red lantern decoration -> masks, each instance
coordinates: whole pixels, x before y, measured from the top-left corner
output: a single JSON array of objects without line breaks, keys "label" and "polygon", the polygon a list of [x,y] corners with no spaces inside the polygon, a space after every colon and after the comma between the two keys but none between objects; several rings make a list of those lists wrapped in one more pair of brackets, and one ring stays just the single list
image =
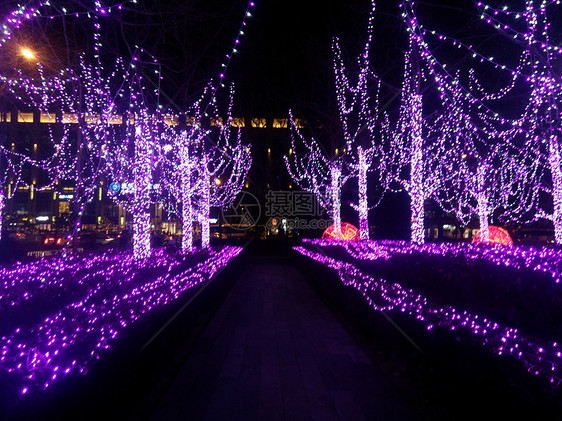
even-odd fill
[{"label": "red lantern decoration", "polygon": [[489,241],[485,242],[481,239],[480,230],[476,233],[472,240],[472,243],[493,244],[499,244],[507,246],[513,245],[512,239],[508,232],[504,229],[500,227],[489,225]]},{"label": "red lantern decoration", "polygon": [[335,230],[334,225],[332,225],[325,230],[322,235],[322,239],[325,240],[353,241],[359,241],[359,230],[354,226],[346,222],[342,222],[340,231],[338,234]]}]

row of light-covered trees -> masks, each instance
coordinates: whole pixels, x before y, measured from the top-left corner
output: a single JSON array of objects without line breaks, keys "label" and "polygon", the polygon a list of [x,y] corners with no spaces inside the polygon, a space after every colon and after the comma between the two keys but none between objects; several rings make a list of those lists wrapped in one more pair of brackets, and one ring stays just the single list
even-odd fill
[{"label": "row of light-covered trees", "polygon": [[[424,243],[424,206],[431,198],[465,224],[475,217],[479,219],[482,241],[489,241],[489,224],[492,220],[526,222],[546,217],[553,222],[556,242],[562,244],[562,175],[560,149],[562,138],[562,76],[559,71],[562,49],[552,39],[549,11],[557,7],[557,2],[538,2],[527,0],[525,10],[515,11],[478,4],[481,20],[512,40],[520,51],[517,68],[512,68],[478,52],[469,44],[427,28],[418,21],[413,1],[405,0],[399,7],[408,39],[408,47],[404,53],[404,68],[399,111],[393,119],[379,108],[380,79],[374,73],[372,64],[377,59],[369,54],[373,40],[374,2],[370,14],[365,48],[353,68],[343,63],[339,39],[333,43],[335,84],[345,154],[333,156],[314,139],[308,138],[293,124],[293,155],[285,158],[289,173],[302,188],[316,194],[320,203],[329,210],[337,231],[340,225],[341,190],[346,181],[356,178],[358,185],[358,202],[352,206],[358,211],[361,239],[368,238],[367,212],[380,202],[381,194],[369,196],[371,203],[367,204],[367,172],[376,172],[377,190],[383,194],[403,190],[410,196],[411,242]],[[475,62],[474,66],[455,69],[442,59],[438,59],[430,47],[432,37],[464,51]],[[487,92],[477,75],[484,70],[484,79],[490,74],[490,67],[505,79],[505,87],[496,92]],[[513,95],[520,101],[523,92],[525,105],[504,116],[497,104]]]},{"label": "row of light-covered trees", "polygon": [[[100,20],[108,11],[98,1],[89,12],[94,47],[91,54],[81,54],[77,65],[47,71],[39,61],[32,77],[20,71],[17,75],[2,76],[2,81],[17,101],[46,115],[75,115],[76,124],[49,128],[50,154],[40,158],[32,158],[2,147],[2,177],[12,182],[12,193],[19,183],[26,183],[21,174],[24,165],[40,168],[48,177],[47,188],[58,181],[69,180],[75,185],[74,203],[77,216],[74,238],[80,229],[80,218],[87,204],[93,200],[95,190],[103,179],[114,200],[133,215],[133,251],[136,258],[146,258],[150,252],[150,204],[158,201],[183,220],[183,235],[182,250],[187,253],[193,246],[193,222],[198,221],[201,225],[203,247],[209,247],[210,233],[209,224],[211,207],[227,207],[241,190],[251,164],[250,147],[242,144],[239,130],[230,126],[234,92],[231,88],[228,109],[221,113],[217,104],[217,84],[211,82],[189,110],[189,125],[178,125],[180,114],[164,110],[160,103],[161,69],[157,60],[138,46],[127,60],[115,55],[102,56],[100,38]],[[226,121],[215,128],[207,128],[203,120]],[[6,197],[2,193],[0,200],[2,208]]]}]

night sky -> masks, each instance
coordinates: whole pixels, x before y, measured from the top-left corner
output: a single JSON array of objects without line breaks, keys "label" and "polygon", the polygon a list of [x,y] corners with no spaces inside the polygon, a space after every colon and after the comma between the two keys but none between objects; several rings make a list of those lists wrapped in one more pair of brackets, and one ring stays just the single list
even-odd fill
[{"label": "night sky", "polygon": [[[334,35],[340,38],[344,56],[351,69],[365,43],[370,2],[366,0],[269,0],[256,2],[240,45],[226,73],[227,81],[236,83],[236,108],[239,114],[261,116],[286,116],[289,109],[310,119],[318,119],[328,125],[336,116],[331,47]],[[164,93],[180,108],[186,109],[210,78],[217,76],[224,57],[231,49],[247,4],[244,0],[231,1],[221,0],[170,2],[147,0],[140,9],[123,16],[126,38],[135,40],[158,58],[164,66]],[[432,0],[418,3],[417,9],[420,22],[428,28],[462,40],[487,55],[498,57],[506,64],[515,66],[520,52],[519,47],[479,19],[477,6],[471,0],[445,1]],[[377,1],[371,59],[373,69],[383,81],[382,103],[391,112],[398,108],[403,66],[403,51],[407,49],[407,37],[397,0]],[[465,71],[474,64],[465,50],[460,51],[452,48],[449,43],[427,38],[437,57],[453,69]],[[483,66],[489,88],[498,89],[506,83],[505,75],[500,72],[490,72]],[[525,8],[521,1],[511,5],[515,9]]]},{"label": "night sky", "polygon": [[[331,120],[335,103],[333,86],[332,53],[332,39],[335,35],[341,38],[343,50],[351,64],[365,44],[370,2],[365,0],[304,0],[268,0],[263,2],[257,1],[242,38],[238,54],[234,55],[226,75],[227,81],[235,81],[237,110],[245,114],[286,116],[289,108],[306,113],[316,113]],[[156,56],[164,66],[164,91],[180,108],[189,104],[210,78],[218,75],[223,57],[231,49],[245,10],[247,2],[219,0],[165,3],[154,0],[145,2],[139,13],[124,14],[122,24],[127,40],[138,39],[138,43]],[[376,35],[373,50],[380,68],[376,71],[382,76],[388,76],[390,90],[400,87],[401,62],[400,52],[407,46],[402,24],[398,16],[398,6],[393,0],[377,6]]]},{"label": "night sky", "polygon": [[[226,75],[227,81],[236,83],[236,103],[238,111],[247,115],[286,116],[290,108],[304,112],[318,113],[331,120],[333,112],[325,108],[335,106],[331,46],[334,35],[340,37],[351,62],[365,43],[370,2],[365,0],[304,0],[269,0],[257,1],[242,38],[238,54],[234,55]],[[134,39],[157,57],[164,66],[164,91],[174,103],[183,108],[193,100],[211,77],[217,77],[224,57],[231,49],[248,2],[219,0],[164,3],[153,0],[145,2],[139,13],[130,13],[123,16],[122,26],[128,40]],[[403,36],[397,16],[398,8],[394,2],[388,0],[389,6],[380,5],[381,13],[377,19],[379,25],[384,25],[384,39],[375,49],[381,52],[381,61],[388,61],[388,56],[396,53],[394,41]],[[386,65],[382,72],[399,70],[401,63],[393,70]]]},{"label": "night sky", "polygon": [[[238,49],[226,73],[226,81],[236,83],[236,109],[243,115],[286,116],[290,108],[306,117],[321,119],[325,125],[335,118],[334,77],[332,67],[332,40],[335,35],[340,38],[344,56],[351,69],[365,42],[370,0],[257,0]],[[101,20],[104,57],[109,60],[117,55],[127,58],[136,45],[143,47],[161,61],[164,79],[162,89],[167,105],[176,111],[185,110],[200,93],[209,80],[218,76],[225,56],[232,48],[248,3],[244,0],[139,0],[137,6],[126,2],[124,10]],[[472,0],[430,0],[416,3],[419,20],[426,27],[463,40],[485,54],[497,57],[507,64],[515,66],[520,52],[517,46],[479,19],[478,9]],[[371,61],[374,71],[383,80],[382,104],[391,111],[398,107],[403,65],[402,52],[407,49],[407,37],[397,0],[382,0],[377,3],[371,52]],[[76,60],[66,52],[79,53],[88,49],[87,40],[91,39],[91,24],[84,19],[66,18],[63,31],[59,19],[51,22],[41,19],[15,32],[16,40],[42,52],[41,62],[57,67],[55,61]],[[451,67],[466,70],[475,63],[466,58],[468,52],[452,50],[449,43],[428,39],[434,54]],[[486,79],[491,89],[501,87],[506,81],[501,72],[487,72]],[[15,66],[8,48],[3,48],[2,62]],[[523,1],[510,2],[513,9],[523,9]],[[504,4],[494,1],[496,7]],[[66,41],[70,48],[63,48]]]}]

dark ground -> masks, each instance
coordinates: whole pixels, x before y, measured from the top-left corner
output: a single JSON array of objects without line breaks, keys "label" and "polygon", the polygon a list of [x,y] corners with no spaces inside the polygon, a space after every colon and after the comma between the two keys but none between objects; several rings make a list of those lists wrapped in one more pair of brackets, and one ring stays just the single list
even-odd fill
[{"label": "dark ground", "polygon": [[293,265],[290,257],[253,256],[248,258],[247,265],[223,304],[202,335],[169,389],[149,420],[180,420],[184,419],[213,420],[237,419],[242,420],[403,420],[415,419],[414,415],[377,368],[371,362],[313,290],[304,277]]}]

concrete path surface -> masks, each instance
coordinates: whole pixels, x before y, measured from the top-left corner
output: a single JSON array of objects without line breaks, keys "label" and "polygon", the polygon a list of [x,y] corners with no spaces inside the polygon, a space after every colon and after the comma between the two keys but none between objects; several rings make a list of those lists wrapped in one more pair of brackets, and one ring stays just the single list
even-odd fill
[{"label": "concrete path surface", "polygon": [[254,257],[236,281],[232,290],[201,336],[170,387],[149,419],[154,421],[161,420],[292,420],[407,420],[416,419],[405,403],[336,319],[303,277],[286,258]]}]

